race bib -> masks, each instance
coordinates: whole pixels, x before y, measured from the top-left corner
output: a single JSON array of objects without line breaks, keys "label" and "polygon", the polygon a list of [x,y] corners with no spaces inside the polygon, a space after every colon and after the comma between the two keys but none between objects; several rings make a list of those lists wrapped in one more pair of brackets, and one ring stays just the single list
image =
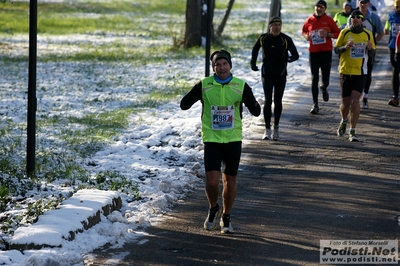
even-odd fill
[{"label": "race bib", "polygon": [[398,23],[392,23],[391,26],[391,30],[392,36],[397,36],[398,33],[400,28],[400,24]]},{"label": "race bib", "polygon": [[225,130],[232,129],[234,125],[234,106],[212,106],[211,110],[212,124],[212,129],[215,130]]},{"label": "race bib", "polygon": [[326,43],[326,38],[321,36],[318,34],[318,30],[313,30],[311,33],[312,44],[316,45],[318,44],[322,44]]},{"label": "race bib", "polygon": [[364,43],[355,43],[353,47],[350,50],[350,58],[356,58],[354,59],[363,58],[366,52],[366,44]]}]

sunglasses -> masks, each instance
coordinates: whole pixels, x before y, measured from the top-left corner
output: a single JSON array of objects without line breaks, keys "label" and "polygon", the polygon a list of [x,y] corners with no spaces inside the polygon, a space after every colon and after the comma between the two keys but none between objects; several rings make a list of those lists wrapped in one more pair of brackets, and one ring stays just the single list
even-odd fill
[{"label": "sunglasses", "polygon": [[356,15],[358,16],[352,16],[351,18],[355,19],[353,18],[362,19],[364,18],[361,16]]},{"label": "sunglasses", "polygon": [[315,7],[323,9],[326,7],[322,5],[318,5]]}]

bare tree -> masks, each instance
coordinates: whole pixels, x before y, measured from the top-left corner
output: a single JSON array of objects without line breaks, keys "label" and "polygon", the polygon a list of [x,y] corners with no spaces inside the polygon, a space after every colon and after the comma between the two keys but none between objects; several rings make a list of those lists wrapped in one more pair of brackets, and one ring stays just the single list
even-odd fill
[{"label": "bare tree", "polygon": [[187,0],[186,15],[186,25],[184,41],[184,46],[185,48],[189,48],[197,46],[201,46],[201,24],[202,20],[201,7],[201,0]]},{"label": "bare tree", "polygon": [[231,11],[233,7],[235,0],[229,0],[228,5],[223,18],[220,25],[218,26],[216,34],[215,34],[217,38],[221,37],[223,31],[230,14]]},{"label": "bare tree", "polygon": [[[188,48],[202,45],[202,37],[206,37],[206,19],[204,15],[206,11],[211,17],[211,21],[213,21],[214,12],[215,4],[215,0],[210,0],[209,2],[210,6],[205,9],[204,7],[206,0],[187,0],[186,13],[186,25],[184,41],[184,47]],[[234,4],[235,0],[229,0],[227,6],[225,13],[222,20],[215,33],[214,32],[214,27],[212,22],[211,29],[211,39],[220,38],[228,20],[229,16]]]}]

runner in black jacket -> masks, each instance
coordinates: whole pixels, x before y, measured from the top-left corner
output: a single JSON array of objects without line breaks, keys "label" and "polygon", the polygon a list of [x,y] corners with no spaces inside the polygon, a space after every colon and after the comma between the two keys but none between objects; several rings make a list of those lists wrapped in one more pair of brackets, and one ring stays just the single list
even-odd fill
[{"label": "runner in black jacket", "polygon": [[[272,17],[269,23],[270,32],[260,35],[254,45],[252,51],[251,68],[254,72],[259,70],[256,63],[260,48],[262,47],[262,56],[263,62],[261,75],[265,97],[264,109],[263,110],[266,129],[262,139],[270,139],[279,140],[279,122],[283,107],[282,106],[282,100],[286,84],[287,68],[287,63],[295,61],[300,57],[295,46],[291,38],[285,34],[281,32],[282,24],[282,20],[278,17]],[[274,87],[274,130],[271,137],[271,110],[273,89]]]}]

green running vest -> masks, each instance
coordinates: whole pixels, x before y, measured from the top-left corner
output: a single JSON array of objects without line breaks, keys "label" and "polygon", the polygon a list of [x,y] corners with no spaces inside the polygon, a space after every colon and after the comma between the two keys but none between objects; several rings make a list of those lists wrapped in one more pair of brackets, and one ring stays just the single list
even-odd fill
[{"label": "green running vest", "polygon": [[203,142],[229,143],[229,142],[242,141],[242,124],[240,108],[242,104],[242,99],[245,81],[234,77],[228,84],[223,85],[216,82],[213,76],[205,78],[202,82],[202,99],[203,103],[202,126],[202,138]]}]

